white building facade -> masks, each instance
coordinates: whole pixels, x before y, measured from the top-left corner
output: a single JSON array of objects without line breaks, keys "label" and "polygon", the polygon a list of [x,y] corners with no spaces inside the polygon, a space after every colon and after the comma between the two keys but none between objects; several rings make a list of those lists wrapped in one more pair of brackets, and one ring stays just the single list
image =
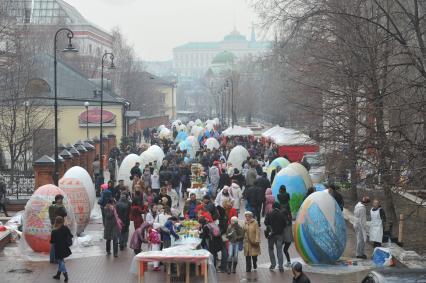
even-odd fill
[{"label": "white building facade", "polygon": [[180,79],[195,79],[203,77],[206,73],[210,66],[212,61],[219,52],[228,51],[234,54],[238,59],[242,59],[247,56],[260,56],[271,49],[272,42],[268,41],[257,41],[255,35],[254,31],[252,31],[251,39],[249,40],[234,29],[230,34],[225,36],[223,40],[218,42],[190,42],[173,49],[173,66]]}]

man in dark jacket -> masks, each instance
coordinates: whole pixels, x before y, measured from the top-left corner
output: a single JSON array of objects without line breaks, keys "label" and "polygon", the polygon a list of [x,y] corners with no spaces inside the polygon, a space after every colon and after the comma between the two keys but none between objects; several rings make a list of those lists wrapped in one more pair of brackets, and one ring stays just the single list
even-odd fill
[{"label": "man in dark jacket", "polygon": [[270,232],[267,238],[268,240],[268,250],[271,263],[270,270],[274,270],[276,265],[276,261],[274,253],[274,245],[277,251],[278,265],[280,271],[282,272],[284,271],[283,266],[283,236],[282,238],[283,231],[287,223],[287,217],[280,211],[280,207],[279,203],[274,203],[273,210],[266,215],[264,222]]},{"label": "man in dark jacket", "polygon": [[160,190],[160,194],[154,198],[154,203],[158,205],[159,204],[165,205],[162,200],[164,198],[168,199],[167,200],[167,204],[166,204],[170,209],[172,206],[172,201],[171,197],[167,194],[167,189],[166,187],[162,187]]},{"label": "man in dark jacket", "polygon": [[129,235],[130,217],[130,210],[131,204],[128,198],[127,194],[123,193],[125,194],[122,194],[119,200],[116,205],[116,208],[118,216],[122,222],[123,225],[120,233],[119,242],[120,250],[124,250],[127,246],[128,239]]},{"label": "man in dark jacket", "polygon": [[336,185],[332,184],[328,186],[328,191],[330,195],[334,198],[342,211],[343,211],[344,205],[344,201],[342,195],[336,190],[339,190],[339,187]]},{"label": "man in dark jacket", "polygon": [[203,198],[204,208],[207,212],[209,212],[213,220],[217,220],[219,216],[216,208],[214,204],[211,200],[209,196],[207,195],[206,194]]},{"label": "man in dark jacket", "polygon": [[142,175],[141,169],[139,168],[140,164],[139,162],[136,162],[134,168],[133,166],[130,172],[131,178],[132,180],[133,178],[133,176],[137,175],[140,179]]},{"label": "man in dark jacket", "polygon": [[238,184],[241,189],[245,186],[245,178],[237,168],[234,168],[234,173],[233,171],[232,179]]},{"label": "man in dark jacket", "polygon": [[[49,216],[50,221],[52,226],[52,228],[54,224],[57,216],[60,216],[64,218],[68,215],[66,209],[63,204],[63,200],[64,196],[60,194],[59,194],[55,196],[55,201],[53,201],[48,210]],[[51,244],[50,255],[50,263],[56,263],[55,252],[55,250],[53,244]]]},{"label": "man in dark jacket", "polygon": [[260,227],[260,225],[261,211],[262,205],[265,199],[265,195],[262,188],[259,185],[258,180],[256,180],[254,184],[254,186],[248,187],[246,188],[245,193],[245,197],[253,214],[257,221]]},{"label": "man in dark jacket", "polygon": [[231,180],[228,174],[225,169],[221,169],[221,174],[219,179],[218,188],[220,190],[222,190],[224,186],[230,186],[231,184]]},{"label": "man in dark jacket", "polygon": [[197,219],[196,207],[201,203],[196,199],[196,195],[195,193],[191,193],[190,195],[190,199],[186,200],[185,203],[183,210],[183,213],[185,217],[187,217],[192,220],[193,219]]},{"label": "man in dark jacket", "polygon": [[302,264],[299,262],[295,262],[292,264],[293,282],[294,283],[309,283],[311,282],[309,278],[303,272],[302,268]]},{"label": "man in dark jacket", "polygon": [[[271,188],[271,184],[267,177],[267,175],[264,171],[262,174],[261,172],[261,177],[258,179],[258,183],[261,188],[263,189],[265,195],[266,190],[269,188]],[[265,200],[262,205],[262,216],[265,216],[265,204],[266,206]]]}]

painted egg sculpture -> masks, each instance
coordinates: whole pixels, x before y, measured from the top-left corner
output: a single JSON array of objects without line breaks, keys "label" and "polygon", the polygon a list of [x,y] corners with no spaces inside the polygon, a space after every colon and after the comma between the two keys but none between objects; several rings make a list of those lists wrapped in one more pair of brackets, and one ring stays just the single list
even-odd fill
[{"label": "painted egg sculpture", "polygon": [[[130,179],[130,172],[132,167],[134,167],[136,162],[141,162],[141,157],[135,154],[128,154],[123,160],[120,166],[118,173],[118,180],[124,180],[125,185],[131,188],[132,184],[132,182]],[[139,167],[142,169],[143,171],[143,167]]]},{"label": "painted egg sculpture", "polygon": [[301,257],[308,263],[317,264],[331,264],[336,262],[344,252],[346,244],[346,227],[343,215],[336,201],[325,191],[313,193],[306,198],[299,210],[293,230],[294,234],[294,239],[296,248]]},{"label": "painted egg sculpture", "polygon": [[89,197],[86,190],[84,186],[80,180],[75,178],[62,178],[59,182],[59,186],[67,195],[70,199],[76,221],[77,227],[77,235],[81,234],[89,223],[90,219],[90,204]]},{"label": "painted egg sculpture", "polygon": [[289,166],[280,170],[275,177],[272,186],[272,191],[275,198],[277,201],[277,196],[279,192],[281,185],[285,185],[287,193],[291,194],[290,195],[290,207],[293,215],[297,215],[296,214],[299,208],[302,203],[307,192],[307,188],[303,178],[294,168],[290,167],[291,163]]},{"label": "painted egg sculpture", "polygon": [[302,164],[297,162],[294,162],[288,165],[288,166],[296,171],[298,175],[299,175],[302,177],[305,184],[305,187],[308,188],[313,187],[313,183],[310,176],[308,171]]},{"label": "painted egg sculpture", "polygon": [[34,252],[50,252],[51,223],[49,217],[49,207],[54,200],[56,195],[60,194],[64,196],[63,203],[67,211],[67,215],[65,222],[69,227],[74,236],[75,235],[76,229],[75,220],[70,200],[64,191],[57,187],[51,184],[48,184],[40,187],[36,190],[26,204],[23,219],[23,235],[25,240]]},{"label": "painted egg sculpture", "polygon": [[90,212],[93,208],[96,200],[96,193],[94,184],[88,172],[83,168],[78,166],[74,166],[67,170],[64,175],[63,178],[74,178],[80,180],[80,181],[83,185],[88,195],[89,199],[90,207]]}]

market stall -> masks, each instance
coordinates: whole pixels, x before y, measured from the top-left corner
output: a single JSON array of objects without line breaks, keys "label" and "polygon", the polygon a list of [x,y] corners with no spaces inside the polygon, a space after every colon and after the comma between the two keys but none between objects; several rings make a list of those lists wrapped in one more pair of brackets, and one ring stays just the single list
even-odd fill
[{"label": "market stall", "polygon": [[319,152],[319,144],[314,140],[307,135],[299,131],[293,129],[283,128],[279,126],[276,126],[269,129],[262,133],[262,137],[265,141],[269,141],[276,144],[278,147],[278,152],[279,156],[284,157],[288,157],[289,161],[295,162],[296,161],[300,161],[305,153],[312,152]]},{"label": "market stall", "polygon": [[249,128],[247,128],[239,126],[234,126],[228,128],[222,132],[222,135],[227,137],[236,136],[252,136],[254,135],[253,131]]}]

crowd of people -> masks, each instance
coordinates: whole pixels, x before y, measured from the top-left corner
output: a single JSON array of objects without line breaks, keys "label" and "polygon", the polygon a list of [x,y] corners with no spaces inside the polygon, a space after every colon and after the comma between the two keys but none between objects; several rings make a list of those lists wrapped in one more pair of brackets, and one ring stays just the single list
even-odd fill
[{"label": "crowd of people", "polygon": [[[185,219],[198,221],[201,248],[208,250],[213,256],[215,266],[218,272],[231,274],[237,272],[238,256],[241,251],[246,258],[245,271],[250,272],[257,269],[257,258],[261,252],[261,218],[265,217],[264,223],[272,271],[277,267],[280,271],[284,271],[284,266],[291,267],[289,248],[292,241],[292,217],[289,203],[290,197],[283,185],[280,190],[279,202],[275,202],[272,193],[270,180],[262,168],[277,156],[277,150],[271,145],[266,146],[255,140],[246,138],[222,139],[220,148],[211,150],[204,146],[202,139],[200,148],[193,159],[175,144],[166,140],[158,142],[165,154],[162,164],[150,163],[143,168],[136,162],[128,174],[132,184],[129,188],[124,185],[124,180],[119,180],[115,187],[113,181],[108,182],[108,187],[103,190],[99,199],[104,227],[104,237],[106,241],[106,252],[118,258],[118,251],[126,249],[130,237],[129,247],[138,255],[146,246],[150,250],[159,250],[170,247],[174,241],[179,239],[180,222]],[[186,191],[191,187],[191,166],[194,162],[200,164],[203,169],[202,180],[208,187],[208,191],[201,199],[197,199],[197,194]],[[250,156],[243,164],[243,170],[239,170],[226,161],[232,147],[237,145],[248,146]],[[296,278],[304,278],[298,264],[294,266],[299,271]],[[129,236],[129,226],[133,222],[134,233]],[[154,271],[160,271],[159,263],[154,263]],[[152,134],[144,140],[152,142]],[[283,261],[284,255],[286,259],[285,266]]]}]

